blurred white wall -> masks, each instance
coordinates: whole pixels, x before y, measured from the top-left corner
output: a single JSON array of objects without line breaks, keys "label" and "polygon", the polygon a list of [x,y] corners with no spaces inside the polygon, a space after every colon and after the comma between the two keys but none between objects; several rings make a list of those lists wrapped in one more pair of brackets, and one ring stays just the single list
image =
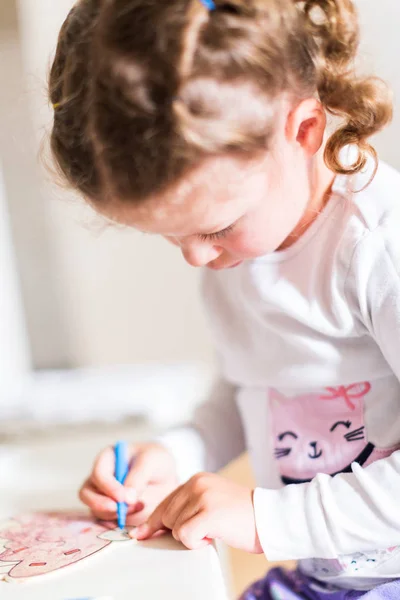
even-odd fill
[{"label": "blurred white wall", "polygon": [[[40,87],[27,76],[21,53],[20,33],[17,21],[17,9],[13,0],[3,0],[0,5],[0,161],[2,172],[2,202],[8,210],[12,227],[14,249],[10,246],[7,251],[10,262],[14,259],[11,251],[15,250],[16,260],[25,308],[23,315],[13,315],[13,322],[25,320],[29,334],[32,353],[37,364],[53,358],[53,365],[66,363],[68,354],[64,320],[60,313],[56,280],[57,273],[53,266],[53,252],[48,242],[49,230],[45,216],[41,175],[37,166],[38,138],[31,116],[32,99],[40,95]],[[9,332],[9,338],[2,338],[3,353],[9,351],[16,356],[24,352],[19,333],[15,330],[15,336]],[[0,293],[4,296],[12,293],[10,285],[4,277],[4,273],[0,272]],[[3,312],[0,317],[3,322],[9,318]],[[46,330],[57,333],[46,338]],[[4,249],[6,239],[3,235],[2,245]],[[17,303],[13,302],[17,312]]]},{"label": "blurred white wall", "polygon": [[[102,230],[101,223],[78,201],[49,185],[35,161],[35,155],[51,117],[45,93],[45,81],[58,30],[73,1],[66,0],[1,0],[0,14],[1,84],[2,88],[0,153],[8,173],[5,183],[8,196],[35,366],[82,365],[154,360],[168,361],[185,359],[210,360],[212,353],[198,294],[198,273],[184,264],[177,251],[161,240],[140,235],[132,231],[109,228]],[[400,10],[399,0],[358,0],[364,34],[363,54],[381,76],[389,80],[400,98],[399,38]],[[398,116],[396,122],[378,141],[382,156],[400,168],[400,159],[397,150]]]},{"label": "blurred white wall", "polygon": [[395,116],[392,125],[379,135],[376,141],[376,146],[382,158],[400,170],[400,154],[398,150],[398,141],[400,130],[400,38],[399,34],[400,20],[400,0],[355,0],[359,10],[362,34],[362,40],[360,58],[364,71],[368,72],[372,69],[375,74],[390,83],[395,97]]},{"label": "blurred white wall", "polygon": [[0,344],[0,379],[3,390],[15,385],[15,380],[30,373],[30,350],[26,331],[25,322],[18,281],[17,268],[11,236],[8,208],[5,201],[5,195],[1,167],[0,170],[0,263],[1,285],[8,293],[0,293],[0,340],[7,340],[6,344]]}]

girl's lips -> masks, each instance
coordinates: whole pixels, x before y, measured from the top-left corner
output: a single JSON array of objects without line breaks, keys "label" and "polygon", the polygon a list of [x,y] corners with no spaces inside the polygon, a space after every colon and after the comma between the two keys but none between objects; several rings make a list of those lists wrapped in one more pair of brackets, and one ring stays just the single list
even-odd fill
[{"label": "girl's lips", "polygon": [[238,261],[232,265],[226,268],[234,268],[240,265],[240,263],[241,265],[243,261],[241,260],[239,261]]},{"label": "girl's lips", "polygon": [[212,264],[206,266],[209,268],[213,270],[220,270],[231,269],[236,267],[240,265],[244,261],[240,260],[230,265],[213,266]]}]

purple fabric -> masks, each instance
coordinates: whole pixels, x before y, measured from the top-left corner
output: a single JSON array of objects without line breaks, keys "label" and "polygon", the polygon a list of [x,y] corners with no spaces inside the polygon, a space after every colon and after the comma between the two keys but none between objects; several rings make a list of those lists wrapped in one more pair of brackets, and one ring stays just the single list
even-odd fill
[{"label": "purple fabric", "polygon": [[240,600],[355,600],[362,597],[365,600],[400,600],[400,580],[394,580],[394,581],[378,587],[371,591],[367,592],[363,592],[352,590],[337,590],[337,588],[318,582],[310,578],[299,571],[285,571],[279,568],[270,571],[265,578],[253,584],[242,596]]}]

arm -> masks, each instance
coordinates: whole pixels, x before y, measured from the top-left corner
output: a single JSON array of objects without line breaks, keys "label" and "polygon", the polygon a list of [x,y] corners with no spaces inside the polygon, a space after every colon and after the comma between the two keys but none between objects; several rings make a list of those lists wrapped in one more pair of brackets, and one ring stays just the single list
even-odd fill
[{"label": "arm", "polygon": [[335,558],[340,555],[389,547],[400,544],[400,512],[398,506],[398,500],[400,496],[400,452],[396,452],[390,457],[379,461],[363,469],[358,464],[354,464],[352,473],[338,475],[332,478],[327,475],[319,475],[309,483],[288,486],[280,490],[256,489],[254,497],[254,503],[257,529],[261,544],[268,559],[272,561],[318,557],[323,558]]},{"label": "arm", "polygon": [[[298,559],[315,557],[334,558],[340,555],[400,545],[400,512],[398,506],[400,495],[400,451],[387,458],[383,459],[365,468],[353,463],[352,473],[338,475],[334,477],[319,475],[310,483],[289,486],[280,490],[256,490],[254,499],[257,528],[263,550],[270,560]],[[375,340],[384,358],[396,377],[400,380],[400,237],[397,225],[400,219],[397,215],[388,219],[363,238],[355,250],[346,288],[348,300],[360,324],[363,334],[370,336]],[[400,430],[397,437],[400,443]]]},{"label": "arm", "polygon": [[208,400],[197,409],[191,423],[184,427],[170,431],[161,437],[159,441],[168,448],[175,458],[178,468],[180,480],[185,481],[192,475],[200,471],[217,471],[245,451],[245,439],[240,415],[236,403],[236,387],[223,380],[219,380],[214,387]]}]

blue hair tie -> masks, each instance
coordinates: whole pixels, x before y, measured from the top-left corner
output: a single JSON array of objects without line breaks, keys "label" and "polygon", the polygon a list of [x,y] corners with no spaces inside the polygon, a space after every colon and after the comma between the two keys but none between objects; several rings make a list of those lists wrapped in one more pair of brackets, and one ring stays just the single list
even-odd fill
[{"label": "blue hair tie", "polygon": [[216,5],[213,0],[200,0],[207,10],[212,11],[216,9]]}]

